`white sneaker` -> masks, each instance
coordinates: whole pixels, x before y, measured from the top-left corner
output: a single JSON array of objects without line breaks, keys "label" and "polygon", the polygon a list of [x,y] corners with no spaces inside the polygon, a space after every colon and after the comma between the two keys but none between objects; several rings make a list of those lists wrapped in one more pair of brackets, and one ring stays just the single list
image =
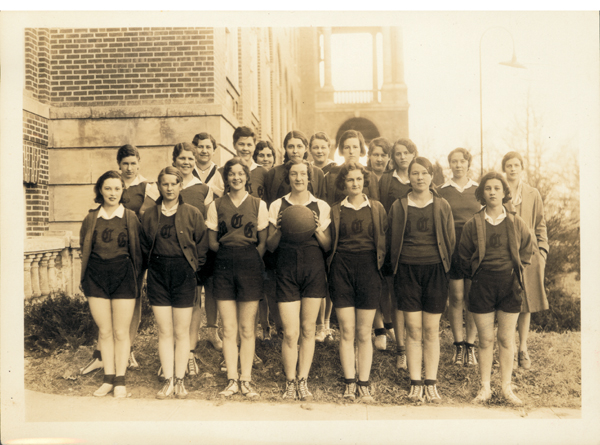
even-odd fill
[{"label": "white sneaker", "polygon": [[379,350],[386,350],[387,344],[387,337],[384,333],[384,335],[379,335],[375,337],[374,344],[375,348]]},{"label": "white sneaker", "polygon": [[325,341],[325,338],[327,334],[326,330],[324,325],[318,325],[315,337],[315,341],[321,343]]}]

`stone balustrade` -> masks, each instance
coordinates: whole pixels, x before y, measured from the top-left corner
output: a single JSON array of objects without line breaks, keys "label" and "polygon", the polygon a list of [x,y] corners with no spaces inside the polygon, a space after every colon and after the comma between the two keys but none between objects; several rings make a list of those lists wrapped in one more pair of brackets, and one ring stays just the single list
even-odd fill
[{"label": "stone balustrade", "polygon": [[27,237],[25,241],[24,258],[24,295],[25,299],[44,297],[61,292],[71,296],[80,292],[79,287],[81,268],[81,257],[78,237],[73,237],[71,231],[51,231],[45,233],[44,236]]}]

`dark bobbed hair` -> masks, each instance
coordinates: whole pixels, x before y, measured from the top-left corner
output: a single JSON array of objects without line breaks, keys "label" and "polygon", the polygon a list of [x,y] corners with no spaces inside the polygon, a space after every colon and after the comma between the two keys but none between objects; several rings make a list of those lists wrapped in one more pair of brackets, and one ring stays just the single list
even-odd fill
[{"label": "dark bobbed hair", "polygon": [[497,172],[492,171],[485,174],[482,178],[479,185],[475,191],[475,196],[478,202],[479,202],[483,205],[487,205],[486,201],[485,203],[484,192],[486,182],[492,179],[497,179],[501,181],[503,187],[504,197],[502,203],[504,204],[511,200],[512,198],[508,184],[506,180],[502,174]]},{"label": "dark bobbed hair", "polygon": [[360,170],[362,174],[364,179],[364,183],[363,187],[369,187],[370,172],[363,165],[355,161],[351,161],[343,164],[335,180],[335,185],[338,190],[343,191],[347,188],[345,182],[350,171],[356,170]]},{"label": "dark bobbed hair", "polygon": [[379,137],[374,139],[369,143],[368,150],[368,155],[371,156],[373,151],[377,148],[375,147],[381,147],[382,151],[385,153],[383,154],[389,155],[391,150],[392,146],[389,140],[384,137]]},{"label": "dark bobbed hair", "polygon": [[468,161],[468,168],[470,168],[472,159],[472,156],[468,150],[464,148],[460,147],[458,147],[451,151],[448,156],[448,162],[450,165],[451,159],[451,158],[454,154],[461,153],[466,161]]},{"label": "dark bobbed hair", "polygon": [[331,145],[331,141],[327,134],[324,132],[317,132],[311,136],[308,147],[310,150],[310,146],[311,148],[313,142],[317,139],[324,140],[328,145],[330,149]]},{"label": "dark bobbed hair", "polygon": [[414,155],[414,158],[418,157],[418,150],[415,144],[410,139],[406,138],[401,138],[394,142],[391,151],[390,156],[393,169],[396,170],[400,167],[395,163],[395,157],[396,151],[399,146],[404,146],[407,148],[408,152]]},{"label": "dark bobbed hair", "polygon": [[175,167],[171,166],[166,166],[168,167],[163,168],[160,172],[157,179],[157,184],[160,185],[161,180],[163,176],[168,175],[173,175],[177,177],[177,182],[179,183],[183,183],[183,176],[181,172]]},{"label": "dark bobbed hair", "polygon": [[175,163],[177,157],[184,151],[189,151],[193,153],[195,159],[197,155],[197,147],[194,145],[190,143],[186,142],[181,142],[183,143],[179,143],[174,146],[172,155],[173,163]]},{"label": "dark bobbed hair", "polygon": [[235,145],[240,138],[245,137],[252,137],[255,144],[256,144],[256,136],[252,129],[246,126],[240,126],[242,127],[237,127],[233,134],[233,144]]},{"label": "dark bobbed hair", "polygon": [[511,151],[507,153],[506,153],[502,159],[502,164],[501,162],[502,170],[504,173],[505,171],[505,164],[511,159],[515,158],[519,160],[521,164],[521,167],[524,168],[524,161],[522,155],[515,151]]},{"label": "dark bobbed hair", "polygon": [[434,172],[434,168],[431,162],[427,158],[423,157],[415,157],[410,163],[408,167],[407,171],[410,180],[410,174],[412,167],[416,164],[423,166],[432,177],[432,180],[429,187],[434,194],[439,196],[437,192],[437,189],[433,181]]},{"label": "dark bobbed hair", "polygon": [[360,148],[360,155],[361,157],[366,155],[366,144],[363,136],[361,132],[356,130],[346,130],[342,135],[339,142],[337,150],[340,156],[343,156],[343,150],[344,142],[348,139],[352,138],[356,138],[359,140]]},{"label": "dark bobbed hair", "polygon": [[251,188],[250,183],[250,171],[248,166],[244,165],[239,157],[233,157],[225,163],[223,170],[223,179],[225,187],[225,191],[228,192],[230,191],[230,186],[228,182],[228,175],[232,168],[236,165],[241,165],[246,176],[246,182],[245,187],[246,191],[250,192]]},{"label": "dark bobbed hair", "polygon": [[301,140],[305,147],[305,152],[302,159],[307,159],[308,155],[309,143],[305,135],[301,131],[295,130],[291,130],[293,131],[288,132],[284,139],[283,143],[284,151],[284,157],[283,162],[285,163],[290,160],[288,156],[286,148],[288,143],[292,138],[296,138]]},{"label": "dark bobbed hair", "polygon": [[127,157],[136,156],[139,162],[140,158],[139,150],[135,146],[128,144],[127,144],[122,146],[118,149],[117,156],[117,163],[120,164],[123,159]]},{"label": "dark bobbed hair", "polygon": [[211,142],[213,147],[213,151],[217,149],[217,143],[214,137],[210,134],[205,132],[201,132],[201,133],[196,134],[193,139],[192,144],[197,147],[199,142],[199,141],[203,140],[210,139]]},{"label": "dark bobbed hair", "polygon": [[290,183],[289,176],[290,170],[293,165],[300,164],[306,165],[307,169],[307,172],[309,183],[312,179],[312,170],[310,165],[308,161],[303,159],[302,161],[298,162],[290,161],[292,160],[288,161],[284,164],[284,179],[285,183],[289,185]]},{"label": "dark bobbed hair", "polygon": [[252,157],[253,157],[254,162],[258,162],[257,160],[259,152],[266,148],[270,149],[273,155],[274,163],[275,165],[276,155],[273,145],[270,141],[259,141],[256,145],[255,150]]},{"label": "dark bobbed hair", "polygon": [[[94,186],[94,190],[95,196],[94,202],[103,205],[104,203],[104,198],[100,192],[104,183],[108,179],[119,179],[121,182],[123,190],[125,189],[125,185],[122,177],[120,173],[113,170],[109,170],[100,176]],[[124,201],[123,196],[123,192],[122,194],[119,203],[123,203]]]}]

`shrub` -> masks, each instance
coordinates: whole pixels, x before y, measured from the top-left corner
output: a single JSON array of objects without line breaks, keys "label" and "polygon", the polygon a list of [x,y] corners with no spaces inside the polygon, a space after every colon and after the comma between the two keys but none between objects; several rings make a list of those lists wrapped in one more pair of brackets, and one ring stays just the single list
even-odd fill
[{"label": "shrub", "polygon": [[93,344],[97,335],[97,329],[90,313],[89,306],[86,300],[81,296],[70,297],[64,294],[54,295],[40,301],[26,302],[24,307],[25,347],[32,351],[48,354],[57,349],[67,346],[75,350],[80,346]]},{"label": "shrub", "polygon": [[581,331],[581,321],[580,312],[581,308],[580,299],[566,293],[563,289],[558,286],[552,286],[547,293],[549,305],[549,310],[539,312],[531,314],[531,328],[540,331],[551,331],[561,333],[567,331]]}]

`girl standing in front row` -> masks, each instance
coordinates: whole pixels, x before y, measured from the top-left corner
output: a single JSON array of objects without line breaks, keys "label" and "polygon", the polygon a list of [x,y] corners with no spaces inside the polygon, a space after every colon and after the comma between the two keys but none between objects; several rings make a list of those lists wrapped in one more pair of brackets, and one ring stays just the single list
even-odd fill
[{"label": "girl standing in front row", "polygon": [[105,396],[114,390],[114,398],[126,398],[125,376],[130,348],[129,329],[140,288],[138,279],[141,275],[142,259],[139,236],[139,221],[134,212],[124,208],[122,204],[124,185],[121,175],[115,171],[108,171],[99,178],[94,188],[96,196],[95,201],[101,206],[87,214],[82,224],[80,235],[82,257],[81,278],[81,287],[88,300],[92,316],[99,329],[99,344],[104,364],[104,381],[100,388],[93,393],[95,397]]},{"label": "girl standing in front row", "polygon": [[524,266],[530,264],[533,248],[532,238],[525,221],[513,212],[507,211],[504,205],[511,199],[509,186],[501,174],[492,171],[483,177],[475,193],[477,199],[485,207],[473,216],[464,226],[459,248],[459,252],[465,273],[473,278],[469,296],[469,309],[473,314],[479,335],[481,388],[473,402],[479,403],[487,402],[492,396],[490,383],[493,358],[494,330],[494,319],[498,321],[498,338],[502,393],[507,402],[513,405],[522,405],[522,401],[512,392],[511,385],[515,340],[515,329],[521,308],[522,300],[520,287],[523,288],[523,274]]},{"label": "girl standing in front row", "polygon": [[[391,264],[394,276],[394,287],[398,310],[403,312],[407,330],[407,348],[408,368],[411,380],[409,399],[422,400],[424,393],[427,400],[434,403],[441,403],[441,398],[437,390],[436,382],[440,354],[439,331],[440,318],[445,308],[448,295],[448,282],[446,274],[450,268],[452,255],[455,245],[455,231],[451,209],[447,201],[439,197],[432,187],[433,166],[427,158],[417,157],[410,164],[408,169],[411,191],[405,196],[395,201],[390,210],[388,235]],[[422,361],[425,367],[425,382],[421,378]]]},{"label": "girl standing in front row", "polygon": [[[307,379],[314,355],[316,320],[321,303],[327,292],[325,260],[323,253],[329,251],[331,242],[330,233],[328,229],[330,222],[330,207],[323,201],[314,197],[307,188],[311,180],[310,165],[305,159],[298,162],[288,161],[285,165],[284,181],[291,185],[291,192],[273,202],[269,210],[269,229],[267,243],[268,249],[273,253],[277,248],[276,273],[276,297],[284,330],[284,337],[282,345],[282,354],[286,383],[286,388],[282,398],[294,400],[298,396],[303,401],[313,398],[307,386]],[[283,236],[280,227],[282,211],[293,205],[307,206],[314,214],[316,230],[309,240],[302,243],[295,243]],[[298,340],[301,331],[300,347],[298,351]]]},{"label": "girl standing in front row", "polygon": [[[233,158],[224,165],[223,174],[226,194],[210,204],[207,219],[209,248],[217,253],[213,276],[213,289],[224,327],[223,350],[227,370],[228,386],[218,394],[228,397],[239,392],[249,398],[259,398],[258,394],[251,385],[251,373],[255,348],[255,322],[259,301],[263,295],[263,258],[267,236],[268,214],[266,203],[261,199],[248,195],[250,170],[239,158]],[[241,368],[241,376],[238,383],[238,355]],[[239,351],[236,343],[238,331],[241,339]]]},{"label": "girl standing in front row", "polygon": [[163,387],[155,396],[159,399],[170,397],[174,391],[177,398],[187,397],[184,381],[190,343],[189,331],[196,294],[196,272],[204,262],[207,248],[205,237],[206,229],[203,216],[197,208],[184,202],[180,195],[183,179],[182,173],[176,167],[166,167],[159,173],[157,182],[160,195],[155,205],[147,210],[142,217],[141,245],[148,270],[147,293],[159,328],[159,356],[165,380]]},{"label": "girl standing in front row", "polygon": [[[334,205],[331,211],[331,235],[333,242],[332,252],[328,259],[330,293],[340,326],[341,336],[339,348],[345,383],[344,398],[354,400],[357,393],[361,401],[368,402],[374,401],[369,389],[369,377],[372,363],[373,349],[371,330],[376,310],[379,306],[382,289],[382,276],[380,270],[385,259],[387,220],[385,211],[379,201],[371,200],[363,193],[363,187],[368,186],[369,174],[361,164],[351,161],[343,165],[336,179],[336,187],[348,195],[342,202]],[[358,342],[358,382],[356,376],[354,340],[356,335]]]}]

